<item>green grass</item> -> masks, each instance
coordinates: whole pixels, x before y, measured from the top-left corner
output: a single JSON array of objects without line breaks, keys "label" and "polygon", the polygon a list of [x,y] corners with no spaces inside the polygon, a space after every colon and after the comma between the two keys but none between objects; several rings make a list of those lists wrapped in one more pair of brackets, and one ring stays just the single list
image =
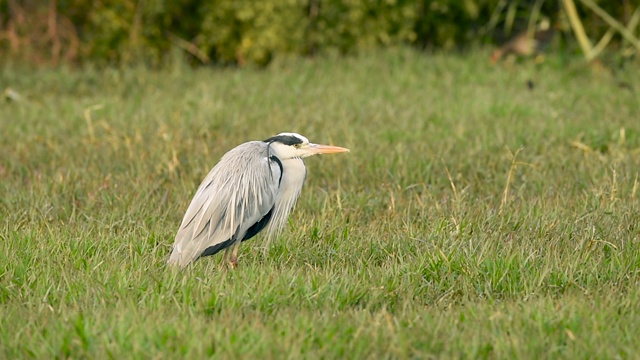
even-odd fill
[{"label": "green grass", "polygon": [[[180,66],[160,72],[145,70],[24,70],[12,65],[1,69],[0,84],[18,91],[25,100],[0,104],[0,358],[201,358],[214,355],[224,358],[637,358],[640,329],[640,117],[637,94],[618,86],[613,78],[592,74],[577,61],[563,62],[552,57],[536,68],[526,62],[513,66],[490,66],[486,52],[457,57],[393,50],[346,59],[282,61],[265,70],[188,69]],[[307,183],[286,231],[265,250],[262,235],[242,245],[238,270],[221,271],[220,256],[209,257],[178,273],[165,267],[175,232],[197,185],[225,151],[242,142],[267,137],[283,131],[298,131],[313,141],[350,147],[350,154],[309,158]],[[637,68],[616,73],[630,84],[640,84]],[[532,91],[526,87],[528,78],[536,84]]]}]

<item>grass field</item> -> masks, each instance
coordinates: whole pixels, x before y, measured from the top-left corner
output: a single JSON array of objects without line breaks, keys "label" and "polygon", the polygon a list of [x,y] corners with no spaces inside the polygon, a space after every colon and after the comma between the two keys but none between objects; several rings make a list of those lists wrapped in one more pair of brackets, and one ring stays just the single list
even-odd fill
[{"label": "grass field", "polygon": [[[23,70],[17,65],[2,68],[0,85],[20,93],[22,101],[0,103],[0,358],[222,358],[638,358],[640,349],[640,97],[609,76],[593,74],[577,60],[549,59],[539,67],[525,61],[514,66],[490,66],[487,53],[464,56],[429,55],[405,50],[393,50],[345,59],[282,61],[265,70],[191,69],[179,65],[160,72],[145,70]],[[308,178],[287,230],[266,249],[263,235],[242,244],[238,270],[222,271],[219,256],[205,258],[179,273],[165,267],[176,230],[198,184],[225,151],[244,141],[262,139],[283,131],[297,131],[313,141],[350,147],[351,153],[307,159]],[[636,66],[615,74],[631,84],[640,84]]]}]

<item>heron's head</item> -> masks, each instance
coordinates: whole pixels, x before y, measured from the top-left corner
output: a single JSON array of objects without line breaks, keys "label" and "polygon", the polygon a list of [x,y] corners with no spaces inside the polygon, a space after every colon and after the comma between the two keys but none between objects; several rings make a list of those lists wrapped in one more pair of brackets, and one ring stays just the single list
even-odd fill
[{"label": "heron's head", "polygon": [[302,158],[312,156],[318,154],[324,154],[346,152],[350,150],[345,148],[336,146],[325,145],[310,143],[306,137],[296,133],[281,133],[263,141],[269,144],[272,153],[280,159],[285,160],[293,158]]}]

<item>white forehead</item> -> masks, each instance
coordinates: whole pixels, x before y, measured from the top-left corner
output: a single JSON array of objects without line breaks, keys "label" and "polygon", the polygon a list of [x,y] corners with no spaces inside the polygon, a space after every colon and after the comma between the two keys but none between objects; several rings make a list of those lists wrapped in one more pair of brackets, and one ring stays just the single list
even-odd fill
[{"label": "white forehead", "polygon": [[306,137],[301,135],[297,133],[285,132],[279,134],[276,136],[292,136],[297,138],[301,140],[303,142],[301,143],[308,144],[309,142],[309,141]]}]

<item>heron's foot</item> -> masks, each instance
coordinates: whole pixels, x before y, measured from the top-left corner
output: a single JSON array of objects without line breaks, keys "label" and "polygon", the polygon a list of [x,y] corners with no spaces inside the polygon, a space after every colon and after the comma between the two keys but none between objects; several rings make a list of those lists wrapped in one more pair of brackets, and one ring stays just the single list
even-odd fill
[{"label": "heron's foot", "polygon": [[232,256],[230,260],[229,261],[229,267],[232,269],[236,269],[238,265],[237,258],[236,256]]}]

